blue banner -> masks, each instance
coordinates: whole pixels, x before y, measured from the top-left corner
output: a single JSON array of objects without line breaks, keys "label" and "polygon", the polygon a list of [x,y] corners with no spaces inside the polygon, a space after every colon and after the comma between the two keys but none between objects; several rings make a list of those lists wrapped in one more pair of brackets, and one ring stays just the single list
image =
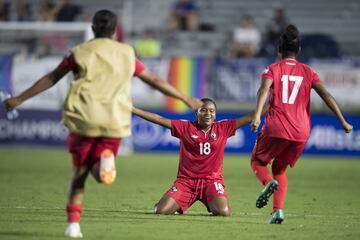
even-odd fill
[{"label": "blue banner", "polygon": [[[354,131],[349,134],[345,134],[335,116],[322,114],[317,114],[312,116],[312,128],[311,135],[305,148],[304,153],[313,154],[336,155],[352,155],[360,156],[360,131],[358,130],[360,121],[360,116],[346,116],[347,120],[354,125]],[[169,130],[155,124],[150,123],[134,115],[132,133],[134,151],[151,151],[166,152],[179,150],[179,140],[171,135]],[[237,130],[236,135],[228,139],[226,147],[226,152],[231,153],[250,153],[254,145],[257,135],[250,130],[250,125],[247,125],[242,128]],[[179,119],[194,120],[195,117],[193,113],[184,115],[177,115],[171,114],[157,113],[170,119]],[[242,115],[237,114],[227,114],[217,113],[217,120],[237,118]]]},{"label": "blue banner", "polygon": [[[0,109],[0,145],[27,145],[50,146],[66,146],[66,141],[68,132],[61,122],[61,113],[58,111],[46,111],[20,110],[20,116],[17,120],[10,121],[6,119],[4,111]],[[360,116],[346,116],[347,120],[354,125],[354,131],[349,134],[345,134],[335,116],[323,114],[314,114],[312,117],[312,131],[304,152],[310,154],[360,156],[360,129],[359,131]],[[142,119],[133,115],[132,122],[132,135],[130,144],[135,152],[179,152],[179,140],[170,134],[170,130]],[[250,125],[247,125],[237,131],[234,137],[229,138],[226,147],[226,153],[250,153],[256,140],[257,134],[250,132]],[[193,112],[186,114],[173,114],[161,112],[156,113],[170,119],[178,119],[195,120],[195,116]],[[243,114],[233,114],[217,113],[217,120],[238,118]]]},{"label": "blue banner", "polygon": [[311,134],[309,138],[304,152],[311,154],[328,154],[355,155],[360,156],[360,132],[359,128],[360,124],[360,116],[346,116],[346,120],[354,126],[354,128],[352,132],[348,134],[345,134],[340,124],[334,115],[328,115],[322,114],[324,115],[314,115],[312,118],[312,127]]},{"label": "blue banner", "polygon": [[68,133],[66,127],[61,124],[61,112],[57,111],[47,111],[25,110],[19,110],[20,116],[16,119],[11,121],[6,118],[4,110],[0,109],[0,145],[28,145],[51,146],[65,146]]},{"label": "blue banner", "polygon": [[11,82],[12,61],[12,56],[9,54],[0,54],[0,89],[5,91],[8,92],[12,93]]}]

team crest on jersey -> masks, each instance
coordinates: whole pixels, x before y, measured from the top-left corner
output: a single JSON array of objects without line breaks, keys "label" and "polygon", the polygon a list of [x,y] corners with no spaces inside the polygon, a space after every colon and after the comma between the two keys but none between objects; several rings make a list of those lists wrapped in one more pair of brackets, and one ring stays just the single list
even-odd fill
[{"label": "team crest on jersey", "polygon": [[171,189],[172,192],[177,192],[177,187],[175,186],[174,185]]},{"label": "team crest on jersey", "polygon": [[215,133],[211,133],[210,136],[211,139],[216,139],[216,137],[217,137]]}]

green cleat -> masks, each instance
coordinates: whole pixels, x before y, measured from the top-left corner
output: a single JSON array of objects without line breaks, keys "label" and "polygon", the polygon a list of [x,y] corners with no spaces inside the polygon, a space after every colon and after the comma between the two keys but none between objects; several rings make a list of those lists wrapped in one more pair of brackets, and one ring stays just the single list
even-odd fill
[{"label": "green cleat", "polygon": [[273,179],[269,182],[267,184],[263,190],[257,198],[256,201],[256,206],[257,208],[261,208],[267,205],[267,203],[272,194],[277,190],[279,186],[277,181]]},{"label": "green cleat", "polygon": [[272,215],[269,221],[269,224],[282,224],[284,220],[284,214],[283,210],[279,209],[275,211]]}]

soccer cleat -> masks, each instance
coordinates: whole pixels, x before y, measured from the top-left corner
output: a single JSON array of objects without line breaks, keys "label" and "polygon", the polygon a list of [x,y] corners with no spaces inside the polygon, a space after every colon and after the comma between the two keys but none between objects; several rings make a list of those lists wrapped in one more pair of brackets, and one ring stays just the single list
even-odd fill
[{"label": "soccer cleat", "polygon": [[80,224],[78,223],[69,223],[65,231],[65,236],[72,238],[82,238],[83,236],[80,230]]},{"label": "soccer cleat", "polygon": [[101,154],[100,165],[100,179],[102,183],[107,184],[111,184],[115,181],[116,177],[115,157],[114,156],[113,152],[109,149],[104,149]]},{"label": "soccer cleat", "polygon": [[283,210],[279,209],[277,209],[272,215],[269,221],[269,224],[282,224],[284,220],[284,214]]},{"label": "soccer cleat", "polygon": [[257,198],[256,201],[256,206],[257,208],[261,208],[267,205],[267,203],[272,194],[277,190],[279,186],[277,181],[273,179],[264,187],[264,189],[263,190]]}]

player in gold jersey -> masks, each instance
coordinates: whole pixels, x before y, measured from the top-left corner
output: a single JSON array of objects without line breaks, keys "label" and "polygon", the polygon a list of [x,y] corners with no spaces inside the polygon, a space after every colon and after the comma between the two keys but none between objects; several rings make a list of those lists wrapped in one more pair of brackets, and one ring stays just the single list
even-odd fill
[{"label": "player in gold jersey", "polygon": [[115,179],[116,173],[114,160],[117,153],[121,138],[130,135],[132,102],[130,93],[132,76],[136,76],[149,85],[167,95],[182,101],[195,110],[202,103],[191,97],[185,96],[167,82],[147,70],[144,66],[135,56],[133,48],[126,44],[115,41],[115,31],[117,23],[117,16],[109,10],[101,10],[95,13],[92,22],[92,28],[95,38],[72,49],[70,54],[52,71],[41,78],[33,85],[19,95],[5,101],[5,106],[7,111],[14,109],[28,99],[46,90],[54,85],[70,71],[74,72],[75,78],[71,84],[63,109],[63,122],[69,130],[68,145],[69,151],[72,155],[73,167],[73,174],[70,184],[67,207],[68,225],[64,234],[69,237],[82,237],[79,224],[82,207],[85,182],[87,177],[90,172],[97,181],[107,184],[112,183]]}]

